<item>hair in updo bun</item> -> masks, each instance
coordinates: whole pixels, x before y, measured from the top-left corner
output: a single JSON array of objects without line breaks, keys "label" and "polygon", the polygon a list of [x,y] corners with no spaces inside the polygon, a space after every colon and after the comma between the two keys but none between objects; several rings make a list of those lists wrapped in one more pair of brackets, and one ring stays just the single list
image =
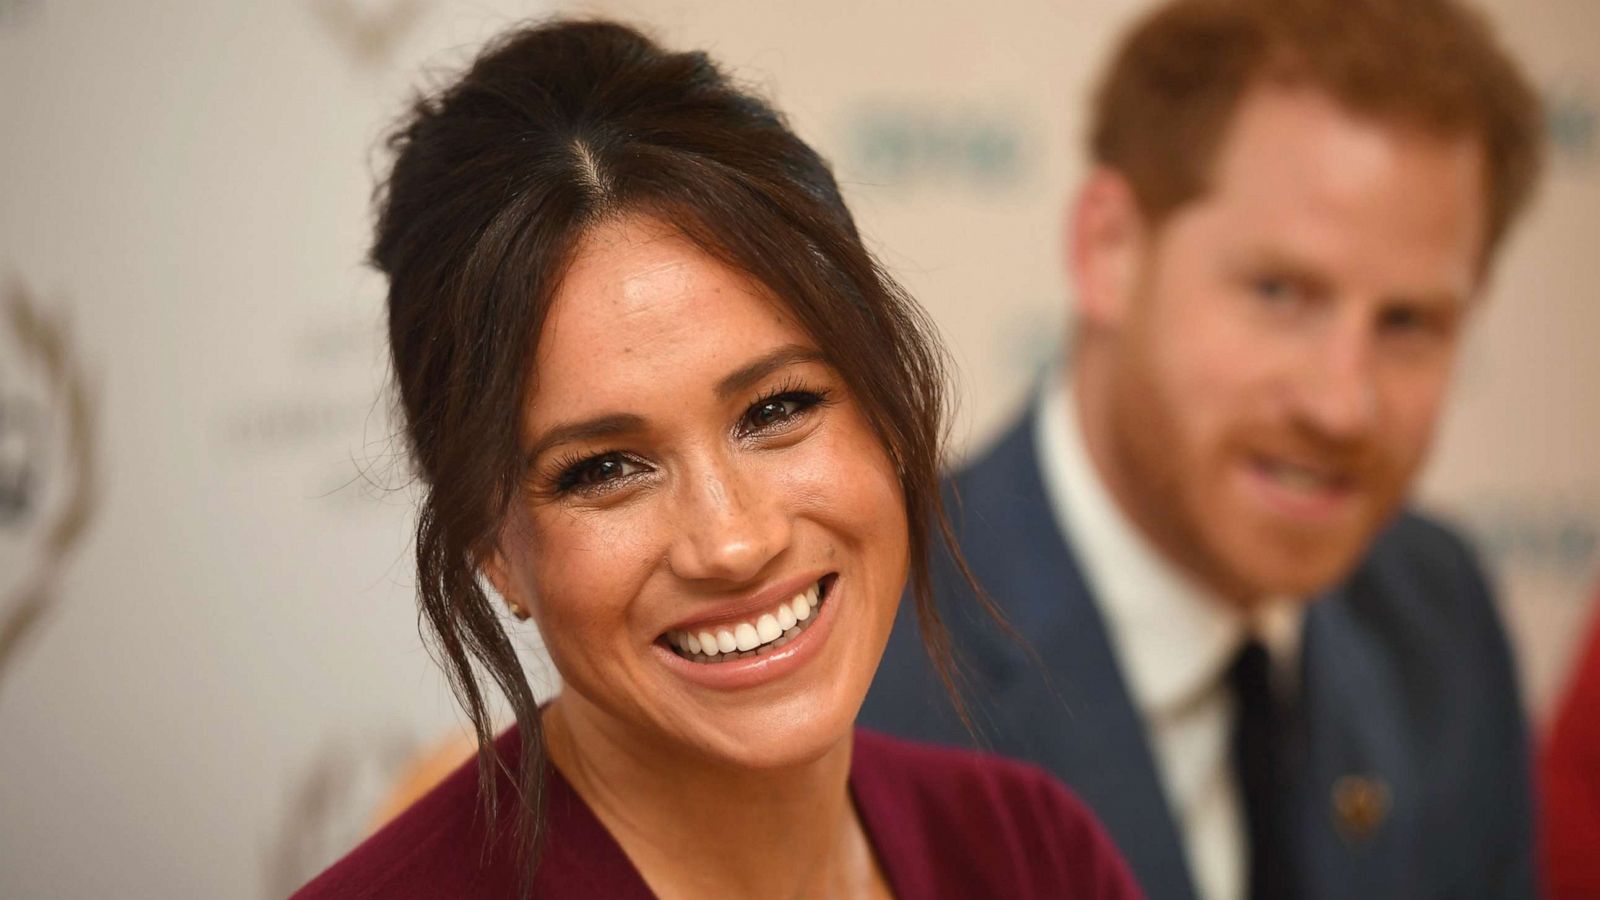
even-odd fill
[{"label": "hair in updo bun", "polygon": [[866,251],[827,163],[792,132],[771,105],[737,86],[702,53],[667,51],[631,28],[603,21],[556,21],[515,29],[492,42],[454,83],[417,101],[390,139],[395,163],[378,192],[373,264],[388,276],[388,333],[408,449],[423,484],[415,541],[421,613],[455,692],[478,732],[480,782],[491,818],[498,803],[487,684],[495,683],[515,714],[520,745],[517,845],[530,880],[540,838],[544,755],[535,699],[497,612],[481,586],[478,573],[521,482],[520,419],[541,326],[578,242],[596,223],[638,213],[669,223],[702,250],[764,286],[809,333],[850,387],[900,475],[909,532],[912,589],[924,638],[953,696],[956,672],[927,578],[929,531],[937,529],[955,552],[938,490],[947,415],[944,356],[928,319]]}]

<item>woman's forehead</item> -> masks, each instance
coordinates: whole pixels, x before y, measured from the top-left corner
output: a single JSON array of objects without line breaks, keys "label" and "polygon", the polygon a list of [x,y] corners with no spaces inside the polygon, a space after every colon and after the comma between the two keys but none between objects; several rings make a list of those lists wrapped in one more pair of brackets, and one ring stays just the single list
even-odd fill
[{"label": "woman's forehead", "polygon": [[648,219],[631,218],[601,226],[585,236],[553,301],[538,341],[533,382],[537,403],[558,407],[670,390],[695,390],[764,351],[786,345],[813,343],[787,311],[747,276],[713,258],[668,227]]}]

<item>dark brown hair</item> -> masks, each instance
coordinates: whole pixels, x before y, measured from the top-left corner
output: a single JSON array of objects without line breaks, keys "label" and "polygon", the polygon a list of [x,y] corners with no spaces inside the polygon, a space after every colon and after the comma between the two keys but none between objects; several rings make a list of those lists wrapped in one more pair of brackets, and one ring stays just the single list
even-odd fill
[{"label": "dark brown hair", "polygon": [[1453,0],[1178,0],[1160,6],[1135,25],[1116,53],[1095,98],[1089,145],[1095,162],[1117,170],[1128,179],[1144,214],[1157,224],[1178,207],[1203,195],[1215,156],[1244,93],[1264,80],[1308,84],[1326,92],[1352,112],[1424,128],[1447,137],[1468,135],[1482,142],[1486,161],[1487,233],[1483,250],[1484,266],[1513,220],[1526,205],[1542,165],[1542,118],[1538,99],[1481,14]]},{"label": "dark brown hair", "polygon": [[389,339],[409,450],[425,488],[415,535],[421,612],[451,683],[477,731],[479,776],[492,822],[497,799],[487,682],[496,684],[515,714],[522,749],[518,785],[520,852],[536,859],[544,760],[535,701],[500,618],[480,584],[479,570],[521,481],[520,425],[537,336],[576,244],[596,224],[622,215],[648,215],[673,226],[706,252],[761,284],[795,316],[850,387],[900,475],[909,532],[912,588],[923,634],[947,687],[954,688],[954,668],[927,578],[929,532],[937,529],[954,549],[937,486],[947,419],[944,358],[929,321],[866,251],[827,165],[766,102],[738,88],[702,53],[667,52],[628,27],[600,21],[560,21],[516,29],[493,42],[451,86],[419,100],[390,140],[396,161],[379,194],[373,263],[388,276]]}]

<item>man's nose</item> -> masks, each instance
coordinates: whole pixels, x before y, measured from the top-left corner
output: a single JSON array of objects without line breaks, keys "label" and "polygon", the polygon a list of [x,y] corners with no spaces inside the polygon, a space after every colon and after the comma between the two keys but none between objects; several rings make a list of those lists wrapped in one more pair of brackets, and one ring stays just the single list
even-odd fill
[{"label": "man's nose", "polygon": [[676,493],[678,533],[673,542],[668,561],[675,574],[685,579],[742,582],[752,581],[790,544],[791,524],[783,508],[779,492],[763,484],[752,472],[741,468],[738,459],[720,459],[693,467]]},{"label": "man's nose", "polygon": [[1353,312],[1340,318],[1321,334],[1316,345],[1307,349],[1294,400],[1296,414],[1307,426],[1324,438],[1341,443],[1357,442],[1367,437],[1377,423],[1379,412],[1375,350],[1375,325],[1365,316]]}]

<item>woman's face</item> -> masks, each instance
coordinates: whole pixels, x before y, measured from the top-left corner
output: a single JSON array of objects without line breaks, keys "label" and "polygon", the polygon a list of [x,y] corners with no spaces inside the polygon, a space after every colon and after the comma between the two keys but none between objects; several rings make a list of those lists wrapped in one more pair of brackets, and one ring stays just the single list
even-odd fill
[{"label": "woman's face", "polygon": [[565,685],[562,714],[632,745],[760,768],[816,759],[848,735],[885,645],[908,568],[908,541],[902,491],[890,460],[847,386],[792,317],[756,285],[650,218],[632,218],[598,227],[583,240],[541,331],[524,415],[525,482],[487,569],[501,591],[531,612]]}]

